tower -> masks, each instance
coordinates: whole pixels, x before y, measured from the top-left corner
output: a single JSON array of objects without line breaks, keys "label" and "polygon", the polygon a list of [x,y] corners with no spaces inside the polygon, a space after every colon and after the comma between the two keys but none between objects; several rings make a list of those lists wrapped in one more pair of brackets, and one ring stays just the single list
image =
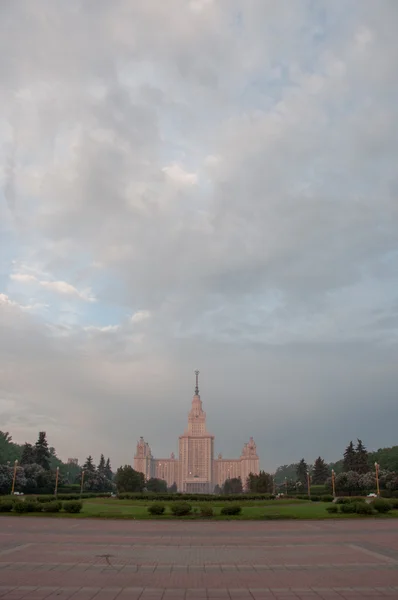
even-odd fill
[{"label": "tower", "polygon": [[211,493],[213,490],[213,475],[214,437],[207,431],[206,422],[206,414],[203,410],[202,403],[199,393],[199,385],[198,381],[199,371],[195,371],[196,383],[190,411],[188,415],[188,427],[184,433],[179,439],[180,476],[179,489],[184,492],[197,493]]}]

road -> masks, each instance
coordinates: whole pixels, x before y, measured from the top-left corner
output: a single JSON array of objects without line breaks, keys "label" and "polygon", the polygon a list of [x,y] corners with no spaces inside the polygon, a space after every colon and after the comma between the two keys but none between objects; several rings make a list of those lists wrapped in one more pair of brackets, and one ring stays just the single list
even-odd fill
[{"label": "road", "polygon": [[398,520],[269,521],[242,521],[218,522],[106,520],[42,518],[0,516],[0,600],[136,600],[211,599],[230,598],[236,600],[291,599],[311,599],[398,598]]}]

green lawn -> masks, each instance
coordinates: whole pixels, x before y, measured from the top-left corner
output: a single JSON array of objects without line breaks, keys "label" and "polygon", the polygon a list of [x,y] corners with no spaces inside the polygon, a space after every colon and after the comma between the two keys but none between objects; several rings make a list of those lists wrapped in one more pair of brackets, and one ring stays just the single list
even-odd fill
[{"label": "green lawn", "polygon": [[[221,508],[229,503],[218,502],[205,504],[213,507],[214,514],[213,518],[225,520],[232,519],[238,520],[273,519],[319,519],[342,518],[360,518],[360,515],[344,514],[329,514],[326,509],[331,503],[283,500],[272,500],[274,501],[250,502],[242,502],[242,513],[238,516],[233,517],[220,515]],[[83,510],[80,517],[122,518],[139,519],[159,519],[164,520],[174,518],[167,503],[161,503],[166,505],[166,513],[159,517],[150,516],[147,510],[149,502],[120,501],[115,499],[91,499],[84,501]],[[201,503],[190,503],[193,508],[199,509]],[[387,516],[398,517],[398,511],[393,511]],[[184,519],[198,518],[198,514],[194,514]]]}]

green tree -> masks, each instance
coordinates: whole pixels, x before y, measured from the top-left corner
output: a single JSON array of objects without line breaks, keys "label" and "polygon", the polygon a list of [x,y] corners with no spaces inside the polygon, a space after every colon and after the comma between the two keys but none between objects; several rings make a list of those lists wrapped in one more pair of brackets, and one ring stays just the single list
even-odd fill
[{"label": "green tree", "polygon": [[123,467],[118,467],[115,477],[115,483],[117,487],[118,492],[143,492],[145,485],[145,478],[143,474],[134,470],[131,466],[127,465]]},{"label": "green tree", "polygon": [[273,480],[270,474],[264,471],[260,471],[257,475],[250,473],[247,479],[246,486],[249,492],[254,493],[272,493],[273,489]]},{"label": "green tree", "polygon": [[374,452],[368,454],[369,462],[371,465],[376,462],[380,465],[380,469],[385,470],[396,472],[398,473],[398,446],[392,446],[394,447],[381,448]]},{"label": "green tree", "polygon": [[358,439],[357,442],[355,454],[355,464],[354,462],[355,469],[354,469],[357,473],[364,474],[370,471],[369,464],[368,453],[362,441],[363,440]]},{"label": "green tree", "polygon": [[307,486],[307,480],[308,466],[304,458],[302,458],[297,465],[296,471],[296,475],[297,481],[303,485]]},{"label": "green tree", "polygon": [[99,474],[104,475],[105,477],[105,472],[106,466],[105,459],[103,454],[101,454],[100,459],[100,461],[97,468]]},{"label": "green tree", "polygon": [[168,488],[168,492],[173,494],[177,493],[177,488],[178,490],[176,482],[172,482],[174,483]]},{"label": "green tree", "polygon": [[242,482],[240,477],[236,478],[227,479],[224,483],[222,487],[222,493],[226,495],[233,494],[239,494],[243,493],[243,487]]},{"label": "green tree", "polygon": [[35,463],[40,465],[46,470],[50,470],[50,454],[46,437],[46,432],[39,432],[39,436],[34,448],[35,458]]},{"label": "green tree", "polygon": [[22,447],[21,446],[13,442],[11,436],[8,432],[4,432],[0,431],[0,464],[14,463],[17,459],[19,462],[21,457]]},{"label": "green tree", "polygon": [[83,466],[83,470],[85,471],[85,477],[96,472],[96,468],[94,464],[93,459],[91,455],[89,455],[86,460],[86,461]]},{"label": "green tree", "polygon": [[343,466],[344,473],[345,472],[351,471],[355,470],[356,464],[356,454],[353,442],[351,440],[350,442],[346,449],[344,453]]},{"label": "green tree", "polygon": [[148,492],[159,493],[167,493],[167,482],[161,479],[155,478],[151,478],[147,481],[145,486]]},{"label": "green tree", "polygon": [[329,467],[321,457],[318,457],[315,462],[312,473],[312,483],[315,485],[324,484],[328,478],[330,473],[329,472]]},{"label": "green tree", "polygon": [[296,478],[297,463],[293,463],[289,465],[283,465],[278,467],[274,475],[275,483],[280,485],[285,483],[285,479],[290,480],[295,480]]},{"label": "green tree", "polygon": [[21,465],[27,465],[35,463],[35,450],[32,444],[26,442],[23,446],[21,458]]},{"label": "green tree", "polygon": [[110,458],[108,457],[106,461],[105,468],[105,477],[110,481],[112,481],[113,477],[113,473],[111,467]]}]

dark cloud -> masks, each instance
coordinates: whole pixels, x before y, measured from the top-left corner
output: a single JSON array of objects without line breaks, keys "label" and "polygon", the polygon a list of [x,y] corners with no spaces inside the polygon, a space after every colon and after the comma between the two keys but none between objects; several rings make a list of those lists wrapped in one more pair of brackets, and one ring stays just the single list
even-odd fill
[{"label": "dark cloud", "polygon": [[0,156],[3,164],[4,218],[1,223],[11,241],[1,303],[1,413],[6,426],[22,441],[44,426],[63,455],[108,452],[116,463],[130,460],[137,436],[146,435],[160,455],[173,451],[185,425],[195,367],[203,371],[203,400],[220,452],[237,454],[249,436],[254,435],[265,467],[321,453],[332,460],[350,437],[364,437],[371,447],[392,443],[393,390],[397,383],[391,357],[396,344],[398,217],[396,194],[398,44],[395,35],[396,4],[387,0],[351,0],[343,6],[309,2],[176,0],[138,4],[123,0],[112,2],[39,2],[7,2],[3,5],[0,74]]}]

